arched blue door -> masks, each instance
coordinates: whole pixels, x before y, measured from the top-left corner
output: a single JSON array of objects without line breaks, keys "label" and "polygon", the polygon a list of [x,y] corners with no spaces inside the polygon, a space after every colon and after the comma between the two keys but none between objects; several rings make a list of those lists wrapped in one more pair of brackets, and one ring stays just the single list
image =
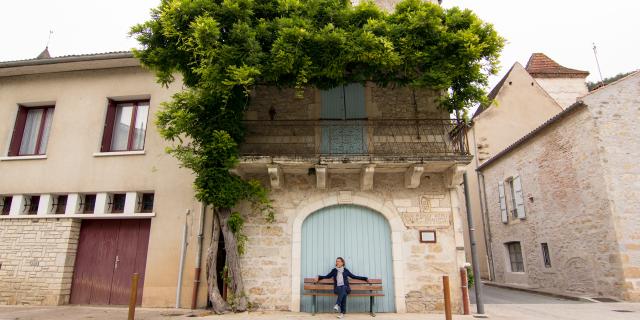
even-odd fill
[{"label": "arched blue door", "polygon": [[[341,256],[346,260],[346,266],[352,273],[371,278],[382,278],[385,297],[376,297],[376,312],[395,312],[395,304],[391,247],[391,234],[389,224],[383,215],[367,208],[353,205],[339,205],[321,209],[308,216],[302,225],[301,262],[301,269],[302,278],[311,278],[320,274],[325,275],[334,267],[336,257]],[[347,312],[368,312],[369,299],[362,297],[348,297]],[[335,297],[318,297],[318,312],[331,312],[335,301]],[[301,312],[311,312],[312,300],[310,296],[301,296]],[[301,293],[303,284],[301,279]]]}]

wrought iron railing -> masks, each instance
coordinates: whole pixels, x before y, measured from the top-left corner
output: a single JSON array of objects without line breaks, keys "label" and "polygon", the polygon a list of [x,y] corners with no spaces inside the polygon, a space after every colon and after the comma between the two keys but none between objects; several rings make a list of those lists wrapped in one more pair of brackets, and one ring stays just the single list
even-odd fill
[{"label": "wrought iron railing", "polygon": [[335,157],[352,158],[391,157],[408,159],[413,158],[445,158],[469,155],[465,127],[456,120],[444,119],[391,119],[387,120],[277,120],[271,121],[257,120],[244,122],[246,128],[245,141],[239,149],[242,156],[277,156],[302,158],[311,157]]}]

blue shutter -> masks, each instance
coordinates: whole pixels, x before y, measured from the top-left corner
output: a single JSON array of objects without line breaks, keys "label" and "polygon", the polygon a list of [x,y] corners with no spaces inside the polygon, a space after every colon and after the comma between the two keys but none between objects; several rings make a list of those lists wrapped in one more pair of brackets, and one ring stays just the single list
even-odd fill
[{"label": "blue shutter", "polygon": [[353,83],[348,85],[344,86],[345,98],[345,109],[346,119],[364,119],[367,117],[365,107],[365,93],[364,86],[359,83]]},{"label": "blue shutter", "polygon": [[327,121],[322,129],[322,136],[321,153],[333,155],[366,154],[367,149],[366,136],[366,128],[363,123],[357,120],[341,121],[351,119],[361,119],[366,118],[365,102],[364,95],[364,87],[360,84],[350,84],[346,86],[341,86],[327,90],[321,91],[321,119],[331,119],[336,121]]},{"label": "blue shutter", "polygon": [[[395,304],[391,247],[391,231],[385,217],[381,214],[363,207],[351,205],[340,205],[324,208],[310,215],[304,222],[302,227],[301,280],[301,292],[304,292],[302,280],[326,274],[334,267],[336,257],[340,256],[345,259],[347,268],[356,275],[382,279],[385,297],[375,297],[376,312],[395,312]],[[367,297],[351,297],[347,297],[347,312],[351,313],[362,312],[368,312],[369,301]],[[336,296],[318,297],[319,312],[333,312],[332,308],[335,303]],[[312,301],[311,296],[301,296],[301,311],[306,312],[311,312]]]},{"label": "blue shutter", "polygon": [[321,119],[338,119],[343,120],[345,116],[344,91],[342,85],[328,90],[321,90]]}]

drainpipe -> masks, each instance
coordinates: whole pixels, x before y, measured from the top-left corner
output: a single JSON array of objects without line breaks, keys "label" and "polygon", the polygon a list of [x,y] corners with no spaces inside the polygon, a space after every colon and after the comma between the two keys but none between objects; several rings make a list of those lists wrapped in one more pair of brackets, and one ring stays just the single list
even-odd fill
[{"label": "drainpipe", "polygon": [[206,209],[206,205],[201,202],[200,209],[199,225],[197,239],[196,256],[194,274],[194,283],[193,288],[191,305],[191,309],[195,309],[197,302],[197,295],[200,282],[201,266],[202,249],[203,239],[204,222]]},{"label": "drainpipe", "polygon": [[485,178],[482,172],[477,171],[479,187],[480,187],[481,198],[480,201],[482,205],[484,201],[484,204],[482,207],[482,214],[485,236],[485,247],[487,248],[487,252],[489,261],[490,275],[491,281],[495,281],[495,272],[493,256],[492,245],[492,235],[488,212],[487,198],[486,193]]},{"label": "drainpipe", "polygon": [[176,301],[175,308],[180,308],[182,281],[184,266],[185,255],[186,253],[187,241],[188,221],[187,219],[190,213],[190,209],[186,209],[185,221],[183,229],[183,233],[181,249],[181,254],[179,263],[178,278],[177,286],[176,291]]}]

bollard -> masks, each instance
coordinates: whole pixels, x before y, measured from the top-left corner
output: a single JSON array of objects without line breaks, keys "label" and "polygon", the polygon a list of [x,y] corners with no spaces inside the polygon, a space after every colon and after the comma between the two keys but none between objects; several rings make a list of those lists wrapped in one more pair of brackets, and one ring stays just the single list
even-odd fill
[{"label": "bollard", "polygon": [[463,314],[465,315],[469,315],[470,313],[470,309],[469,294],[468,287],[467,272],[466,268],[462,267],[461,269],[460,267],[461,284],[463,305]]},{"label": "bollard", "polygon": [[132,276],[131,283],[130,296],[128,314],[128,320],[134,320],[135,316],[135,311],[137,296],[137,287],[138,283],[139,275],[138,273],[134,273]]},{"label": "bollard", "polygon": [[452,314],[450,296],[449,276],[444,274],[443,279],[444,303],[445,313],[445,319],[448,320],[452,320]]}]

